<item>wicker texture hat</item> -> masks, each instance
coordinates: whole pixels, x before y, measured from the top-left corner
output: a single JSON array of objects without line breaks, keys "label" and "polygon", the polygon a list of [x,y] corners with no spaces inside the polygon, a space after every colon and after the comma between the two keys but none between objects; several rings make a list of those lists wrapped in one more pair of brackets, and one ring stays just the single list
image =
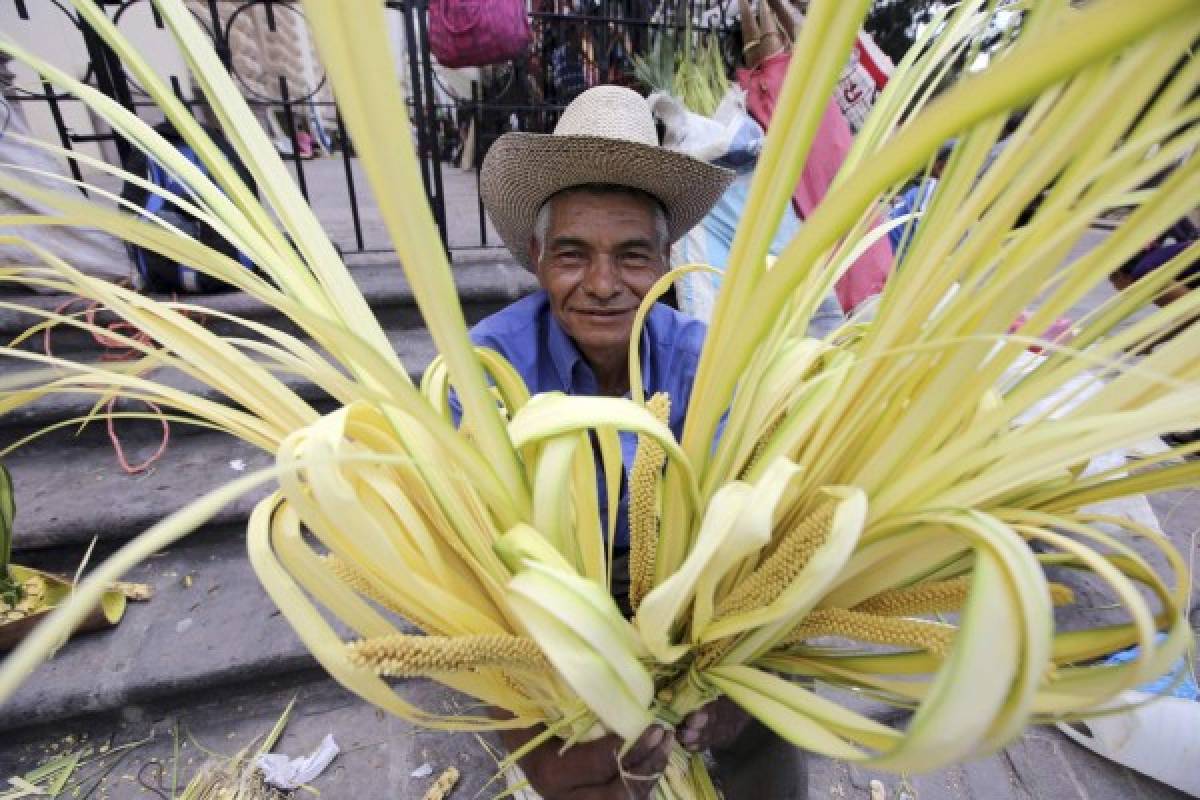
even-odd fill
[{"label": "wicker texture hat", "polygon": [[500,137],[490,149],[482,165],[480,179],[482,200],[499,234],[517,261],[531,270],[528,248],[538,210],[553,194],[573,186],[596,183],[630,186],[655,196],[665,209],[670,240],[674,243],[702,220],[732,181],[733,172],[660,147],[651,109],[639,94],[622,86],[597,86],[580,94],[563,112],[553,134],[509,133]]}]

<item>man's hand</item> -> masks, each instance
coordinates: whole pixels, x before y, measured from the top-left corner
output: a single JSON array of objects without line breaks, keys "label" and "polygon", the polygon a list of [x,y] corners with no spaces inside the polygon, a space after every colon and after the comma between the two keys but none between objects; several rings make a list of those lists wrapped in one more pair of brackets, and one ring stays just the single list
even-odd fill
[{"label": "man's hand", "polygon": [[[639,739],[624,758],[617,761],[623,742],[618,736],[611,735],[589,742],[574,745],[560,755],[561,740],[551,737],[518,761],[532,787],[546,800],[642,800],[650,795],[667,763],[674,736],[661,726],[651,726]],[[540,727],[530,729],[501,732],[501,739],[511,753],[545,730]]]},{"label": "man's hand", "polygon": [[728,749],[743,731],[750,719],[749,715],[741,709],[727,697],[723,696],[686,716],[678,732],[678,738],[683,747],[692,752]]}]

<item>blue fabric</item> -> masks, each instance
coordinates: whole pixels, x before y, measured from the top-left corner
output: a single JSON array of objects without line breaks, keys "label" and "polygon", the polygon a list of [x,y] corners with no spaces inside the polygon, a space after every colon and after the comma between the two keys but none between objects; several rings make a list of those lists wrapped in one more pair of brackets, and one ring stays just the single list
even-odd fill
[{"label": "blue fabric", "polygon": [[[469,332],[475,345],[490,348],[505,357],[522,377],[531,394],[556,391],[574,395],[594,396],[599,393],[596,377],[577,347],[555,319],[546,292],[539,291],[482,320]],[[657,303],[647,316],[640,343],[643,379],[647,398],[657,392],[667,392],[671,401],[669,425],[677,440],[681,437],[686,412],[707,328],[704,323]],[[636,451],[636,434],[620,433],[624,470],[614,546],[619,549],[628,548],[627,475]],[[601,522],[607,530],[607,495],[601,469],[597,468]],[[452,395],[451,404],[457,419],[461,410]]]},{"label": "blue fabric", "polygon": [[[1200,701],[1200,689],[1188,666],[1186,659],[1180,658],[1168,673],[1149,683],[1139,687],[1138,691],[1150,694],[1170,696],[1185,700]],[[1118,665],[1133,662],[1139,655],[1140,647],[1134,646],[1114,654],[1103,661],[1104,665]],[[1167,637],[1160,632],[1156,637],[1157,642],[1162,643]]]},{"label": "blue fabric", "polygon": [[[889,214],[889,220],[894,221],[903,216],[924,211],[930,200],[937,183],[937,179],[929,179],[920,184],[913,186],[900,195]],[[887,233],[898,263],[915,235],[917,220],[913,219],[892,229]]]},{"label": "blue fabric", "polygon": [[[145,286],[151,288],[200,292],[205,290],[205,282],[200,273],[192,267],[170,261],[161,256],[153,269],[147,258],[145,249],[138,247],[131,247],[135,263]],[[147,192],[143,204],[146,213],[170,223],[191,237],[202,241],[202,234],[208,229],[194,218],[181,212],[164,196],[155,192]],[[192,193],[187,185],[179,180],[158,162],[147,158],[147,178],[154,185],[184,200],[191,198]],[[189,145],[175,142],[176,150],[207,176],[209,172],[198,155]],[[245,267],[253,269],[253,263],[242,251],[235,251],[231,254]],[[161,285],[161,278],[165,278],[167,286]]]}]

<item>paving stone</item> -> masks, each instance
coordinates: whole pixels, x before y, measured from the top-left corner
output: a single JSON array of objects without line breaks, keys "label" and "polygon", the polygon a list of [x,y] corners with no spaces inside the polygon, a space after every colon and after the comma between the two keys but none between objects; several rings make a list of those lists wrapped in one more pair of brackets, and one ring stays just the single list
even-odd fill
[{"label": "paving stone", "polygon": [[129,571],[126,580],[151,584],[156,589],[152,601],[129,604],[125,617],[114,629],[75,637],[37,671],[0,708],[0,731],[85,714],[112,711],[128,705],[311,668],[315,663],[261,587],[245,555],[244,537],[240,529],[207,528]]},{"label": "paving stone", "polygon": [[1118,800],[1183,800],[1186,795],[1149,778],[1108,761],[1075,744],[1054,729],[1042,727],[1032,729],[1000,753],[931,773],[899,776],[845,762],[814,756],[809,757],[810,800],[830,798],[870,798],[870,782],[877,779],[886,790],[887,800],[901,800],[904,796],[901,790],[906,779],[914,792],[913,800]]},{"label": "paving stone", "polygon": [[860,796],[850,784],[849,770],[845,762],[810,754],[807,760],[809,800],[844,800]]},{"label": "paving stone", "polygon": [[[204,432],[168,447],[160,460],[144,472],[131,476],[121,470],[112,449],[84,444],[75,446],[57,436],[39,440],[5,460],[13,476],[17,508],[15,523],[15,547],[17,551],[87,544],[94,536],[103,540],[124,539],[140,532],[207,492],[246,472],[267,466],[274,460],[269,455],[220,432]],[[244,521],[256,501],[268,491],[264,486],[218,512],[213,522],[227,525]],[[133,462],[146,457],[154,448],[144,444],[126,453]]]},{"label": "paving stone", "polygon": [[[90,413],[96,401],[96,396],[80,393],[65,393],[48,395],[0,417],[0,444],[8,444],[63,420],[82,418]],[[403,329],[389,332],[388,337],[390,345],[405,367],[410,378],[416,383],[436,354],[432,339],[425,329]],[[162,368],[151,372],[146,376],[171,388],[187,392],[209,401],[231,404],[230,399],[198,379],[170,368]],[[278,379],[300,397],[319,410],[331,410],[335,404],[326,392],[304,377],[291,374],[277,374]],[[74,438],[107,440],[104,422],[93,422],[80,432],[73,426],[69,432]],[[160,423],[123,420],[119,424],[122,432],[144,428],[152,435],[161,430]],[[120,411],[146,411],[146,405],[132,401],[118,400],[116,409]],[[197,429],[175,424],[172,435],[188,433]]]},{"label": "paving stone", "polygon": [[[461,303],[469,318],[475,320],[504,306],[536,288],[536,282],[530,273],[510,259],[473,261],[458,266],[453,271]],[[411,289],[398,263],[368,265],[352,270],[356,282],[386,330],[419,328],[424,326]],[[191,305],[257,321],[294,333],[296,329],[279,312],[256,299],[239,292],[189,296],[185,300]],[[56,354],[92,353],[99,349],[89,333],[60,327],[52,336],[52,348]],[[42,320],[38,316],[0,307],[0,337],[6,342]],[[16,299],[24,306],[45,310],[54,310],[71,298],[66,296],[21,294]],[[204,323],[217,333],[245,336],[246,330],[211,315]],[[36,337],[23,345],[28,349],[42,351],[42,337]],[[96,318],[97,324],[106,324],[116,318],[102,311]]]},{"label": "paving stone", "polygon": [[1005,753],[1002,753],[991,757],[973,760],[960,765],[959,770],[966,797],[970,800],[1033,800],[1032,795],[1022,786]]},{"label": "paving stone", "polygon": [[1188,795],[1096,755],[1054,730],[1058,753],[1085,800],[1181,800]]},{"label": "paving stone", "polygon": [[[92,423],[96,435],[78,436],[73,426],[33,441],[4,459],[13,474],[18,501],[15,547],[19,550],[86,544],[94,535],[104,539],[129,538],[206,492],[238,476],[237,461],[243,471],[268,466],[272,457],[225,434],[175,423],[171,424],[171,440],[161,459],[145,472],[130,476],[122,470],[102,422]],[[123,446],[131,463],[139,463],[155,453],[162,437],[159,422],[119,422]],[[415,380],[433,358],[433,345],[426,333],[399,334],[392,341]],[[263,488],[230,505],[215,517],[220,523],[244,520],[255,502],[268,490]],[[46,412],[74,416],[87,413],[91,401],[85,396],[65,396],[55,399],[55,407]],[[180,379],[169,382],[182,388],[200,386],[194,381]],[[16,440],[12,431],[0,431],[0,442]],[[321,395],[310,383],[306,394]],[[40,424],[51,424],[47,417]],[[323,403],[314,403],[320,411]]]},{"label": "paving stone", "polygon": [[[23,773],[58,754],[87,746],[114,749],[150,738],[146,743],[78,771],[65,796],[78,784],[79,796],[120,800],[172,797],[172,777],[176,775],[179,792],[214,754],[229,756],[244,748],[257,747],[259,738],[270,731],[292,698],[297,702],[274,752],[293,757],[305,756],[317,747],[326,734],[332,734],[341,752],[327,770],[310,785],[324,798],[335,800],[384,800],[419,798],[445,767],[456,766],[462,775],[453,798],[493,797],[502,791],[498,784],[487,785],[495,772],[495,764],[484,744],[492,738],[430,731],[414,727],[375,709],[318,672],[298,672],[282,680],[268,680],[247,687],[223,689],[218,696],[193,695],[125,707],[112,713],[80,717],[51,725],[5,734],[0,753],[0,782]],[[420,681],[403,686],[407,698],[429,709],[454,710],[459,699],[445,690]],[[103,784],[99,781],[105,768],[112,768]],[[317,797],[301,790],[295,797]]]}]

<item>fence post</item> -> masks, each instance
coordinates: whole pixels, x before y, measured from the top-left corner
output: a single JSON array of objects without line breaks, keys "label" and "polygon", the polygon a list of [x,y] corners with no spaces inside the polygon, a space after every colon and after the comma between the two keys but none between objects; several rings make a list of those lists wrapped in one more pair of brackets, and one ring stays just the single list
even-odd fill
[{"label": "fence post", "polygon": [[310,201],[307,185],[297,138],[297,129],[288,87],[287,77],[279,74],[278,79],[281,103],[288,135],[291,143],[292,154],[291,159],[295,166],[298,184],[302,194],[306,202]]},{"label": "fence post", "polygon": [[348,188],[350,207],[355,234],[357,249],[361,251],[365,250],[363,229],[362,228],[351,159],[351,145],[348,133],[340,111],[335,102],[335,117],[337,127],[341,134],[341,155],[346,183]]},{"label": "fence post", "polygon": [[215,51],[228,72],[232,72],[232,54],[222,22],[217,0],[208,0],[209,12],[213,25],[212,31]]},{"label": "fence post", "polygon": [[406,46],[410,74],[409,89],[412,99],[412,121],[416,129],[418,156],[425,193],[431,204],[433,203],[432,180],[425,156],[429,149],[427,138],[428,127],[425,121],[425,105],[423,99],[423,85],[420,74],[420,58],[418,52],[418,41],[413,21],[413,12],[421,13],[416,0],[405,0],[402,4]]},{"label": "fence post", "polygon": [[[136,114],[136,110],[123,67],[117,55],[82,17],[78,17],[79,26],[94,70],[98,90],[115,100],[131,112]],[[124,168],[129,165],[133,146],[123,137],[114,133],[112,137]]]},{"label": "fence post", "polygon": [[436,100],[433,83],[433,68],[429,44],[427,20],[428,0],[417,0],[418,10],[417,25],[420,38],[425,100],[427,106],[426,121],[429,126],[429,133],[428,137],[429,149],[427,156],[430,160],[435,195],[433,203],[433,212],[447,255],[451,255],[448,238],[444,189],[442,171]]},{"label": "fence post", "polygon": [[478,81],[472,81],[471,87],[472,95],[472,121],[473,133],[470,137],[472,141],[473,149],[471,156],[472,168],[475,174],[478,220],[481,246],[488,247],[488,241],[486,212],[483,202],[480,187],[482,140],[482,106],[480,86]]}]

